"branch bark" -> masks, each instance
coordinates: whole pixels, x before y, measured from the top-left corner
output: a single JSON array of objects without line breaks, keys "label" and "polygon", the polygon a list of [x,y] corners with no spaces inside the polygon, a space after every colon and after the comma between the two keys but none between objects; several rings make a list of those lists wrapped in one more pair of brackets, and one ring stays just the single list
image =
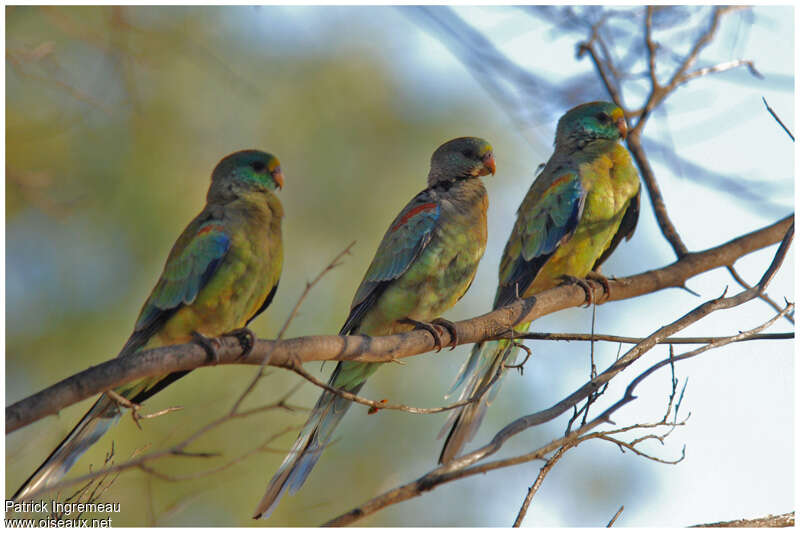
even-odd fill
[{"label": "branch bark", "polygon": [[[653,347],[660,340],[668,337],[716,311],[731,308],[757,297],[758,293],[763,292],[782,263],[793,236],[793,224],[784,236],[782,243],[757,286],[730,297],[721,297],[705,302],[677,320],[659,329],[634,347],[602,373],[551,407],[516,419],[497,432],[488,444],[439,467],[411,482],[381,494],[348,512],[338,516],[327,522],[325,526],[346,526],[386,507],[418,496],[442,484],[476,474],[544,458],[547,454],[565,446],[602,435],[602,433],[586,434],[601,424],[611,422],[611,415],[637,398],[633,393],[638,385],[663,366],[698,355],[704,351],[724,345],[740,337],[758,333],[779,319],[782,314],[777,315],[767,322],[751,330],[730,338],[725,342],[718,342],[656,363],[633,379],[625,390],[623,397],[589,422],[572,431],[529,453],[510,458],[475,464],[499,451],[507,440],[528,428],[545,423],[564,413],[632,364]],[[794,305],[790,304],[782,313],[789,312]]]},{"label": "branch bark", "polygon": [[[303,362],[331,360],[355,360],[365,362],[388,362],[430,351],[435,347],[431,335],[424,331],[412,331],[383,337],[351,336],[309,336],[277,341],[258,340],[249,355],[241,359],[241,347],[234,337],[221,337],[216,361],[210,361],[204,349],[195,344],[176,345],[144,351],[126,358],[115,358],[71,376],[6,408],[6,430],[7,434],[79,401],[130,381],[149,376],[222,364],[244,364],[277,366],[291,369]],[[671,287],[681,287],[687,279],[701,273],[733,263],[737,258],[780,241],[793,222],[793,214],[768,226],[702,252],[690,253],[670,265],[633,276],[609,281],[610,294],[605,294],[599,283],[591,282],[596,303],[626,299]],[[529,321],[560,310],[581,305],[586,300],[584,290],[574,285],[563,285],[475,318],[455,323],[459,344],[469,344],[505,335],[513,325]],[[453,341],[446,330],[441,338],[444,345]]]},{"label": "branch bark", "polygon": [[695,525],[689,527],[794,527],[795,523],[794,518],[794,512],[789,512],[779,515],[767,515],[769,516],[753,519],[744,519]]}]

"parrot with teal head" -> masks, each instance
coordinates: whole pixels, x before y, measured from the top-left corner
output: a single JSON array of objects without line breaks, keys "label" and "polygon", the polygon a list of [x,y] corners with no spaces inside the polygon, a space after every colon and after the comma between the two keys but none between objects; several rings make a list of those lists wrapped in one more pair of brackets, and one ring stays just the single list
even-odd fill
[{"label": "parrot with teal head", "polygon": [[[433,320],[454,305],[469,288],[486,245],[487,235],[486,214],[488,198],[480,177],[496,172],[492,147],[485,140],[469,137],[453,139],[439,147],[432,156],[427,187],[411,200],[389,226],[355,295],[340,334],[390,335],[421,327],[431,332],[439,348],[442,344],[432,323],[451,328],[452,324],[442,319]],[[333,437],[335,428],[352,403],[328,390],[321,395],[289,453],[273,478],[255,513],[255,518],[268,518],[287,487],[292,494],[299,489]],[[333,387],[356,394],[382,363],[339,362],[327,383]]]},{"label": "parrot with teal head", "polygon": [[[557,126],[554,152],[532,185],[518,209],[517,218],[501,259],[494,309],[505,306],[519,298],[528,297],[561,284],[565,279],[584,278],[599,267],[616,248],[622,239],[631,237],[638,221],[640,181],[629,152],[620,143],[628,134],[623,110],[610,102],[591,102],[574,107],[561,117]],[[488,406],[497,394],[506,367],[516,362],[517,348],[509,339],[474,344],[470,357],[462,369],[451,391],[463,387],[458,401],[463,401],[481,394],[481,399],[453,411],[439,436],[447,435],[439,460],[445,464],[460,455],[462,448],[476,433]],[[520,323],[513,328],[518,333],[526,333],[531,323]]]},{"label": "parrot with teal head", "polygon": [[[205,207],[188,225],[173,246],[158,282],[143,305],[131,335],[117,357],[126,357],[139,351],[198,340],[209,350],[213,349],[206,339],[229,334],[239,335],[246,350],[252,347],[252,334],[245,327],[270,304],[275,294],[282,269],[283,253],[281,227],[283,208],[274,192],[283,186],[284,179],[278,158],[257,149],[235,152],[222,159],[213,171]],[[13,500],[21,500],[34,491],[45,489],[59,481],[85,451],[95,443],[123,415],[120,399],[104,393],[61,443],[13,496]],[[114,393],[136,406],[188,372],[177,372],[165,375],[150,377],[116,387]]]}]

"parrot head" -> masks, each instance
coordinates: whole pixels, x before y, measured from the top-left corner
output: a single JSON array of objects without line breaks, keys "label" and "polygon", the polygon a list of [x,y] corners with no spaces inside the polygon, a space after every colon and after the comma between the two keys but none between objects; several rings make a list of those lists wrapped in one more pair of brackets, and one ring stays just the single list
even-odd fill
[{"label": "parrot head", "polygon": [[223,158],[217,165],[212,174],[212,189],[214,186],[231,187],[236,189],[255,190],[273,190],[282,188],[284,181],[279,160],[274,155],[257,150],[243,150],[231,154]]},{"label": "parrot head", "polygon": [[441,145],[433,154],[431,160],[431,167],[428,179],[429,187],[439,182],[494,174],[496,169],[492,146],[485,140],[473,137],[461,137],[449,141]]},{"label": "parrot head", "polygon": [[612,103],[606,102],[590,102],[573,108],[563,115],[558,123],[556,135],[556,146],[574,146],[580,149],[596,140],[617,141],[627,136],[627,125],[622,109]]}]

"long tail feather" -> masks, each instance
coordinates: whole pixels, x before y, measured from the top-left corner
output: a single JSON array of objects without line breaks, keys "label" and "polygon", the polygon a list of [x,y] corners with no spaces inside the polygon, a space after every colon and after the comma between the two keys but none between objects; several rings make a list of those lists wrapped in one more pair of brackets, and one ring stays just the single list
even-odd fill
[{"label": "long tail feather", "polygon": [[[270,516],[283,494],[288,489],[290,494],[296,493],[305,481],[326,447],[332,439],[336,427],[352,404],[352,402],[327,391],[321,395],[289,453],[271,480],[266,492],[254,514],[254,518],[266,519]],[[379,364],[358,364],[366,369],[349,369],[364,379],[357,383],[352,382],[353,372],[342,371],[343,366],[340,362],[331,376],[329,384],[355,394],[359,392],[368,376]]]},{"label": "long tail feather", "polygon": [[[439,460],[441,464],[447,463],[458,455],[466,444],[473,438],[485,414],[487,408],[498,392],[505,372],[498,366],[510,363],[509,358],[515,357],[516,349],[506,340],[487,342],[474,346],[470,359],[464,370],[471,372],[457,401],[464,401],[483,391],[482,397],[478,400],[454,411],[447,420],[438,437],[447,436]],[[499,371],[500,374],[496,381],[486,390],[486,388]],[[462,382],[465,380],[465,376],[458,379]]]},{"label": "long tail feather", "polygon": [[11,500],[18,501],[24,500],[28,494],[53,485],[59,481],[82,455],[90,447],[120,418],[121,412],[116,403],[103,394],[75,427],[42,464],[14,494]]},{"label": "long tail feather", "polygon": [[[505,372],[504,367],[515,363],[518,350],[509,340],[500,340],[475,344],[467,362],[461,370],[448,396],[459,387],[464,386],[457,401],[464,401],[480,393],[483,394],[480,399],[452,412],[437,438],[446,437],[439,460],[441,464],[447,463],[459,455],[464,447],[475,435],[489,406],[499,392]],[[521,323],[514,327],[515,332],[523,333],[528,331],[530,323]],[[495,382],[488,386],[497,375]]]}]

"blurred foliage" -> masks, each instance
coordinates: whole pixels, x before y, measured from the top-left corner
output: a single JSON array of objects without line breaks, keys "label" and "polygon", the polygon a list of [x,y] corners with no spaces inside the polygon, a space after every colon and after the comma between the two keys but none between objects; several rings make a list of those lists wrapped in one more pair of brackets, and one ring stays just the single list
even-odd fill
[{"label": "blurred foliage", "polygon": [[[528,189],[535,167],[548,157],[553,122],[564,106],[550,105],[543,142],[526,143],[499,108],[463,70],[446,83],[432,83],[416,26],[392,8],[128,7],[6,7],[6,403],[13,402],[62,378],[115,355],[124,342],[176,236],[202,206],[212,167],[225,154],[244,148],[266,149],[281,158],[287,184],[279,194],[284,206],[285,269],[275,301],[251,327],[261,338],[274,336],[306,283],[352,240],[358,241],[351,256],[315,288],[287,335],[335,333],[346,315],[352,295],[390,219],[424,184],[430,154],[441,142],[460,135],[484,136],[495,145],[499,174],[486,182],[490,193],[490,244],[472,290],[447,317],[461,319],[485,312],[494,290],[498,258],[522,194]],[[366,417],[366,408],[354,406],[339,428],[340,439],[328,450],[299,494],[284,499],[267,525],[314,525],[433,467],[441,442],[434,439],[445,417],[386,412]],[[249,516],[284,454],[258,454],[219,474],[181,483],[166,482],[134,470],[121,475],[104,499],[123,503],[113,525],[255,525]],[[156,450],[185,436],[226,411],[253,374],[251,367],[198,370],[146,403],[148,413],[176,404],[186,409],[147,422],[140,432],[127,416],[73,468],[72,475],[85,473],[91,464],[100,466],[113,438],[118,462],[145,444]],[[546,483],[575,495],[581,505],[563,497],[551,512],[570,525],[606,522],[620,502],[648,501],[653,471],[608,448],[564,459],[584,472],[580,480],[555,473]],[[517,508],[539,465],[530,464],[505,472],[514,501],[482,488],[483,477],[441,487],[434,498],[420,498],[367,518],[363,525],[502,525],[512,520],[495,505]],[[477,439],[482,439],[521,412],[539,408],[586,374],[588,347],[571,344],[537,351],[536,372],[506,382]],[[469,350],[463,347],[381,369],[362,392],[369,397],[422,406],[442,405],[442,395]],[[262,443],[268,435],[305,420],[305,412],[268,413],[233,422],[196,443],[192,451],[221,452],[215,459],[171,458],[153,465],[167,473],[184,474],[212,468]],[[12,434],[6,440],[6,495],[11,492],[64,436],[91,403],[87,401]],[[606,268],[620,276],[671,261],[648,211],[632,244],[621,247]],[[588,330],[589,318],[583,310],[570,310],[539,321],[539,331]],[[270,404],[299,379],[284,371],[274,371],[259,385],[258,400]],[[525,450],[562,429],[552,425],[532,430],[508,444],[507,454]],[[599,322],[602,329],[642,315],[621,305]],[[310,407],[319,391],[307,384],[290,402]],[[613,360],[617,347],[596,347],[598,361]],[[295,435],[292,431],[275,445],[287,450]],[[594,95],[603,95],[595,79]]]},{"label": "blurred foliage", "polygon": [[[7,11],[7,403],[117,353],[180,230],[202,206],[211,168],[226,153],[249,147],[267,149],[281,158],[287,183],[280,195],[285,207],[286,266],[276,301],[252,326],[261,337],[274,335],[306,282],[354,238],[358,241],[353,254],[316,289],[288,334],[330,333],[339,329],[353,292],[389,220],[423,186],[431,152],[441,142],[459,135],[482,135],[501,145],[514,145],[489,118],[489,110],[455,94],[449,108],[436,111],[400,95],[402,81],[369,42],[379,35],[328,36],[324,49],[268,31],[275,22],[291,23],[291,14],[280,8],[106,8],[14,7]],[[219,475],[181,484],[157,481],[133,471],[121,477],[106,497],[124,502],[114,525],[207,525],[250,524],[248,516],[281,458],[278,454],[254,458]],[[184,435],[227,408],[252,374],[253,368],[228,368],[196,372],[147,403],[148,410],[179,404],[187,410],[148,422],[143,434],[126,417],[113,432],[118,462],[146,443],[156,446]],[[7,438],[7,486],[17,485],[66,433],[90,402],[84,402]],[[288,424],[302,424],[303,412],[290,416],[267,415],[235,423],[198,443],[196,449],[222,451],[227,459],[258,445],[266,436]],[[368,428],[387,423],[384,414],[370,418],[328,454],[327,469],[314,474],[318,482],[344,473],[342,453],[365,451],[356,442],[370,442]],[[341,507],[330,503],[302,516],[292,513],[307,506],[304,498],[286,498],[272,523],[310,524]],[[265,404],[296,382],[296,378],[280,371],[261,386]],[[180,459],[159,464],[166,472],[206,469],[217,462]],[[72,473],[86,472],[87,465],[100,463],[111,439],[106,439],[80,461]],[[388,382],[377,391],[415,401],[403,385]],[[310,405],[318,391],[307,385],[293,402]],[[380,476],[380,472],[356,468],[349,479]],[[441,388],[432,387],[425,401],[441,403]],[[386,450],[373,464],[395,464]],[[348,17],[333,8],[323,16]],[[453,367],[442,373],[444,381],[456,371]],[[373,486],[347,499],[366,496]],[[401,415],[397,425],[411,425]]]}]

